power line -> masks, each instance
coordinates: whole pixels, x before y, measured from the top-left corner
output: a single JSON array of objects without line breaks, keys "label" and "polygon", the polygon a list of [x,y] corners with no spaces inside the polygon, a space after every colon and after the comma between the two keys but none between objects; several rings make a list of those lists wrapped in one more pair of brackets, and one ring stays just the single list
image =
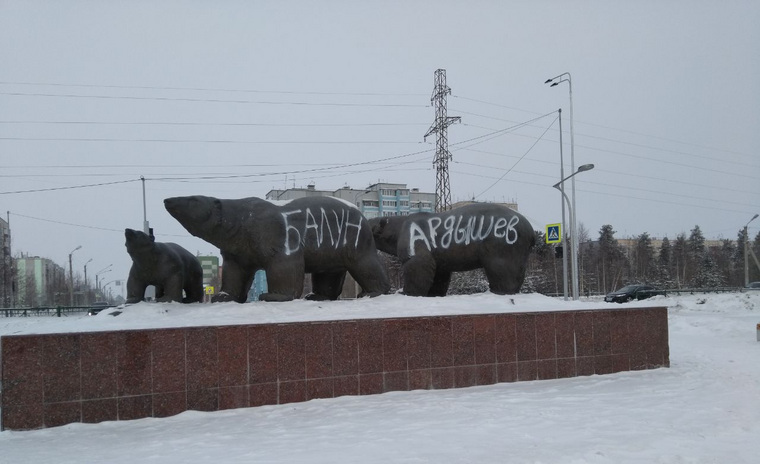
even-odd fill
[{"label": "power line", "polygon": [[[719,171],[708,167],[702,167],[697,165],[666,160],[659,158],[650,157],[622,152],[605,148],[600,148],[587,145],[582,145],[576,144],[576,147],[584,148],[590,150],[599,151],[605,153],[614,154],[622,156],[629,157],[639,160],[646,160],[652,162],[668,164],[676,166],[706,171],[713,173],[718,173],[735,176],[756,179],[757,175],[745,174],[738,172]],[[523,134],[514,134],[518,136],[535,139],[534,136]],[[720,161],[725,164],[725,160],[717,158],[703,157],[715,161]],[[535,119],[519,125],[518,126],[528,125],[531,122],[535,121]],[[744,164],[751,167],[756,167],[755,165],[742,163],[732,163],[735,164]],[[487,137],[494,138],[492,133],[480,137]],[[467,114],[465,111],[461,113]],[[460,149],[468,148],[466,147]]]},{"label": "power line", "polygon": [[[745,156],[753,156],[746,153],[739,152],[730,150],[687,142],[675,139],[668,138],[620,128],[576,120],[575,122],[587,125],[620,132],[671,142],[693,147]],[[488,105],[498,107],[534,114],[539,114],[538,112],[485,101],[461,96],[459,95],[453,95],[454,98],[465,100]],[[474,116],[493,119],[510,122],[514,122],[513,121],[472,113],[468,113]],[[588,137],[594,137],[587,134],[576,134]],[[620,143],[629,143],[621,141],[616,140]],[[659,149],[666,151],[671,151],[673,150]],[[462,111],[457,111],[464,114]],[[656,149],[660,148],[650,147]]]},{"label": "power line", "polygon": [[149,121],[145,122],[131,121],[114,122],[96,121],[58,121],[12,120],[2,120],[0,124],[4,124],[13,125],[17,124],[44,125],[124,125],[147,126],[198,126],[231,127],[388,127],[411,126],[420,126],[429,125],[426,123],[327,123],[226,123],[204,122],[169,122]]},{"label": "power line", "polygon": [[235,100],[213,99],[188,98],[168,97],[115,96],[105,95],[52,94],[40,93],[10,92],[0,92],[0,95],[13,96],[43,97],[60,98],[75,98],[117,100],[156,101],[169,101],[186,102],[250,104],[273,105],[312,106],[347,107],[396,107],[419,108],[426,108],[426,105],[406,104],[376,103],[322,103],[297,101],[293,102],[277,101],[253,100]]},{"label": "power line", "polygon": [[[665,183],[671,183],[703,188],[707,185],[703,183],[696,183],[677,180],[670,178],[665,178],[649,176],[620,171],[608,170],[600,168],[595,168],[594,172],[601,172],[621,176],[633,177],[637,179],[647,179]],[[494,152],[469,148],[460,148],[457,150],[467,151],[509,158],[515,158],[517,156]],[[721,186],[709,185],[711,189],[721,190],[738,193],[746,193],[753,194],[757,192],[753,191],[741,190]],[[529,160],[535,163],[549,164],[555,167],[559,162],[534,159]],[[479,166],[489,169],[494,169],[493,167],[487,166]]]},{"label": "power line", "polygon": [[[188,177],[184,178],[156,178],[148,180],[178,181],[181,180],[192,180],[234,178],[243,178],[290,174],[299,174],[309,172],[317,172],[329,169],[337,169],[348,167],[379,163],[381,162],[399,159],[433,151],[433,149],[420,150],[420,151],[363,162],[334,165],[325,165],[325,167],[304,170],[288,171],[284,171],[272,173],[259,173],[247,175],[219,176]],[[90,187],[130,182],[134,182],[140,179],[131,180],[107,183],[91,184],[65,187],[6,192],[0,192],[0,194],[5,194],[28,193]],[[488,137],[497,136],[554,113],[548,113],[548,114],[517,125],[469,139],[459,142],[453,145],[463,144],[468,143]]]},{"label": "power line", "polygon": [[434,149],[427,149],[411,153],[394,156],[381,159],[362,162],[343,164],[330,166],[319,168],[269,173],[243,174],[226,176],[206,176],[178,178],[156,178],[150,179],[146,178],[146,180],[173,181],[182,180],[197,180],[220,179],[246,178],[268,176],[279,176],[287,174],[298,174],[318,172],[329,170],[339,169],[347,167],[361,166],[371,164],[375,164],[386,161],[399,159],[416,155],[427,153]]},{"label": "power line", "polygon": [[288,91],[266,90],[244,89],[207,88],[191,87],[153,86],[100,85],[96,84],[72,84],[56,83],[20,82],[0,81],[0,85],[48,86],[59,87],[89,88],[125,89],[148,90],[198,91],[213,92],[248,93],[312,95],[329,95],[352,96],[426,96],[425,94],[409,93],[390,93],[368,92],[329,92],[307,91]]},{"label": "power line", "polygon": [[[687,195],[655,190],[648,188],[627,187],[620,184],[612,184],[587,180],[583,180],[584,184],[598,185],[600,186],[639,191],[655,194],[659,194],[671,197],[681,197],[691,199],[716,202],[723,204],[731,204],[739,206],[747,206],[752,207],[756,205],[746,203],[742,203],[695,196],[691,194]],[[457,164],[493,170],[498,169],[497,167],[458,161]],[[531,172],[519,171],[513,171],[517,173],[548,178],[553,178],[553,176],[545,174],[540,174]],[[497,180],[497,182],[503,179],[503,176]]]},{"label": "power line", "polygon": [[[106,231],[124,233],[124,229],[113,229],[94,226],[85,225],[66,222],[47,219],[41,218],[10,212],[8,214],[18,217],[56,224],[89,229]],[[190,237],[188,235],[155,234],[161,236],[184,237]]]},{"label": "power line", "polygon": [[0,140],[15,141],[41,141],[45,142],[49,141],[60,142],[103,142],[126,143],[197,143],[220,144],[325,144],[413,144],[422,142],[416,141],[255,141],[233,140],[212,140],[170,139],[146,139],[106,138],[69,138],[47,137],[0,137]]},{"label": "power line", "polygon": [[[433,149],[426,149],[411,153],[388,157],[381,159],[362,162],[334,165],[329,165],[325,167],[299,170],[262,173],[233,175],[225,176],[208,176],[182,177],[166,177],[146,178],[146,180],[159,181],[205,180],[212,179],[223,179],[246,178],[272,176],[288,174],[300,174],[314,172],[321,172],[326,170],[339,169],[347,167],[359,166],[378,163],[386,161],[394,160],[430,152]],[[0,192],[0,195],[5,194],[32,193],[40,192],[94,187],[140,181],[140,179],[132,179],[130,180],[92,184],[88,184],[73,186],[24,190],[18,191]]]},{"label": "power line", "polygon": [[133,180],[117,181],[104,183],[70,186],[39,189],[35,189],[15,191],[1,192],[0,191],[0,195],[8,194],[31,193],[50,191],[66,190],[84,188],[119,184],[135,182],[141,179],[131,179]]},{"label": "power line", "polygon": [[518,160],[495,181],[489,186],[480,193],[472,198],[475,199],[479,197],[496,185],[499,182],[516,167],[518,163],[528,155],[559,118],[559,116],[551,122],[551,123],[541,135],[530,147]]},{"label": "power line", "polygon": [[[723,208],[721,207],[714,207],[675,202],[661,199],[657,199],[645,198],[613,193],[592,191],[592,190],[579,189],[577,191],[601,195],[601,196],[612,196],[622,198],[629,200],[638,200],[682,206],[720,211],[721,212],[732,212],[744,214],[748,214],[752,211],[746,210],[741,211]],[[510,180],[510,182],[520,184],[547,187],[547,185],[542,183],[524,181],[520,180]],[[495,179],[495,177],[486,175],[467,173],[468,172],[454,171],[458,174],[489,179]]]},{"label": "power line", "polygon": [[[699,158],[714,161],[726,162],[724,158],[719,158],[663,148],[603,137],[586,134],[575,134],[582,137],[610,142],[624,145],[628,145],[640,148],[655,150],[666,153],[671,153],[681,155],[685,155],[694,158]],[[733,161],[732,164],[746,166],[760,169],[760,165],[749,163]],[[464,123],[463,126],[468,127],[472,127],[487,130],[494,130],[494,129],[469,123]],[[607,150],[602,148],[597,148],[576,144],[577,147],[599,150]],[[534,136],[523,134],[515,134],[522,137],[535,138]],[[488,118],[508,122],[514,121],[504,119],[487,117]],[[471,115],[487,118],[485,116],[479,115],[472,113]]]}]

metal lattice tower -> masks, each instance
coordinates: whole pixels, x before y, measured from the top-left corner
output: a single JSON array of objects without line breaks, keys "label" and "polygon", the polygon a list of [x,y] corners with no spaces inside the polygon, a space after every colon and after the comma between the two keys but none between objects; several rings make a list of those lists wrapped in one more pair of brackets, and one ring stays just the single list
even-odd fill
[{"label": "metal lattice tower", "polygon": [[436,113],[435,121],[423,138],[425,139],[435,132],[437,136],[435,161],[436,169],[436,199],[435,212],[447,211],[451,206],[451,196],[449,178],[448,162],[451,158],[451,154],[448,149],[447,126],[460,121],[462,117],[447,117],[447,95],[451,93],[451,89],[446,85],[446,69],[437,69],[434,75],[435,82],[431,100],[435,107]]}]

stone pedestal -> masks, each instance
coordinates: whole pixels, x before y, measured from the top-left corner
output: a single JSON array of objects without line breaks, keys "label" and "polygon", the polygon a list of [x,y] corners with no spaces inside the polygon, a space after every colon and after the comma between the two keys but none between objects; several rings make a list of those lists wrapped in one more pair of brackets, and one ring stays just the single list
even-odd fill
[{"label": "stone pedestal", "polygon": [[347,395],[369,395],[393,391],[458,388],[506,382],[542,380],[665,367],[669,366],[667,311],[666,307],[398,318],[102,332],[5,336],[1,338],[2,382],[2,429],[21,430],[57,426],[75,422],[95,422],[169,416],[188,410],[210,411],[296,402]]}]

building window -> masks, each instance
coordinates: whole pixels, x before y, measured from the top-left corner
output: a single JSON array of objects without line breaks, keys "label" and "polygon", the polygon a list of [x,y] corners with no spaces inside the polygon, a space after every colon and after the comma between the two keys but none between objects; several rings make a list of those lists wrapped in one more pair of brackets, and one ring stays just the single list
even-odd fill
[{"label": "building window", "polygon": [[383,200],[383,206],[394,207],[398,206],[397,205],[397,202],[394,200]]}]

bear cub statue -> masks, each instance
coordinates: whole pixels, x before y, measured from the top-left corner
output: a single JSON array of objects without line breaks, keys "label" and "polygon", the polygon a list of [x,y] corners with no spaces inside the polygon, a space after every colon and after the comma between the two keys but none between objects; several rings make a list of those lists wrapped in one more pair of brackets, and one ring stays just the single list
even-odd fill
[{"label": "bear cub statue", "polygon": [[[127,251],[133,262],[127,282],[127,296],[126,303],[131,304],[143,301],[146,288],[150,285],[154,285],[156,289],[156,301],[161,302],[173,301],[186,303],[201,302],[204,295],[202,278],[202,268],[197,258],[188,251],[175,243],[165,243],[155,242],[155,236],[127,228],[125,232]],[[183,299],[183,289],[185,295]]]}]

